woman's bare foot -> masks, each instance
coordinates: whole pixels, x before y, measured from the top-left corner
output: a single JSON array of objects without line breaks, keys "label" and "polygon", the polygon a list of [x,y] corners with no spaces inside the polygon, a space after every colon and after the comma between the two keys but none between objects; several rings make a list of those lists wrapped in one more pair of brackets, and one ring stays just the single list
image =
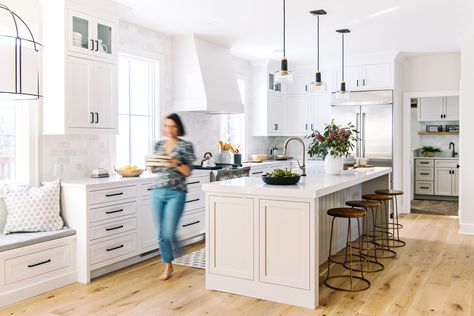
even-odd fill
[{"label": "woman's bare foot", "polygon": [[162,274],[159,278],[160,280],[164,281],[169,279],[174,271],[173,267],[171,263],[166,263],[165,271]]}]

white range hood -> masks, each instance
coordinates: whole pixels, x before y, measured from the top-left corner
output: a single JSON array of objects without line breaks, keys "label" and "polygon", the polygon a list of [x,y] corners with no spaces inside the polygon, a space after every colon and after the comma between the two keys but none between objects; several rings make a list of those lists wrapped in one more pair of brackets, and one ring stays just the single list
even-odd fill
[{"label": "white range hood", "polygon": [[173,109],[178,112],[183,111],[204,112],[213,114],[236,113],[243,113],[244,109],[242,103],[235,73],[233,69],[231,53],[229,49],[219,45],[198,38],[193,34],[189,35],[177,36],[173,38],[174,62],[174,88]]}]

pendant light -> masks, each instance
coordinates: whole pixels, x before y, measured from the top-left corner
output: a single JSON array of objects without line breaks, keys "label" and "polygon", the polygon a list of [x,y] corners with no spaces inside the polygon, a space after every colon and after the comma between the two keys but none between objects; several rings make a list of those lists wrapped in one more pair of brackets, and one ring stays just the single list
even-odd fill
[{"label": "pendant light", "polygon": [[286,2],[287,1],[283,0],[283,57],[281,61],[281,66],[280,70],[276,72],[275,77],[275,81],[278,83],[286,82],[289,83],[293,83],[293,77],[292,73],[288,71],[288,61],[286,55]]},{"label": "pendant light", "polygon": [[309,12],[313,15],[316,15],[317,19],[317,69],[315,75],[315,82],[312,83],[315,88],[319,90],[325,91],[326,89],[326,84],[322,82],[322,78],[320,70],[320,17],[321,15],[325,15],[328,13],[324,10],[315,10]]},{"label": "pendant light", "polygon": [[350,29],[339,29],[341,30],[336,30],[336,32],[340,33],[342,37],[342,79],[340,89],[341,90],[336,93],[336,98],[341,99],[349,99],[350,97],[350,92],[346,90],[346,86],[344,74],[345,68],[344,70],[345,54],[344,48],[345,50],[345,45],[344,40],[345,34],[350,33]]},{"label": "pendant light", "polygon": [[[0,12],[5,12],[12,21],[12,27],[14,34],[10,35],[0,34],[0,67],[2,74],[0,77],[0,100],[28,100],[41,98],[40,71],[41,58],[40,53],[41,44],[36,41],[30,29],[23,19],[5,5],[0,4]],[[30,38],[24,38],[20,36],[20,28],[23,24],[28,32]]]}]

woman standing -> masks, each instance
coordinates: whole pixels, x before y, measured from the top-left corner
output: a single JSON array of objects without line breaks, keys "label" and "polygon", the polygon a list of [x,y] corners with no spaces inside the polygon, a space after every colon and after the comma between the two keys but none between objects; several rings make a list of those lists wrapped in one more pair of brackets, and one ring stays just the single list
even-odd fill
[{"label": "woman standing", "polygon": [[154,154],[163,155],[167,155],[172,157],[167,163],[166,167],[148,167],[149,171],[154,172],[158,174],[158,182],[153,191],[153,216],[158,233],[159,246],[162,260],[165,264],[165,269],[160,278],[162,280],[168,280],[173,272],[172,260],[174,259],[173,250],[178,252],[179,248],[176,242],[176,229],[184,209],[187,189],[186,188],[185,178],[190,175],[192,162],[196,159],[194,153],[192,144],[179,138],[185,135],[184,127],[180,118],[177,114],[170,114],[165,119],[163,132],[167,139],[156,142],[154,149]]}]

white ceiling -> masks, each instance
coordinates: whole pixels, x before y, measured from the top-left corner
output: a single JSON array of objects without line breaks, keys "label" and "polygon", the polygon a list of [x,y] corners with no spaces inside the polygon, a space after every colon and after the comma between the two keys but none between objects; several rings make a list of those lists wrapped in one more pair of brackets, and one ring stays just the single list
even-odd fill
[{"label": "white ceiling", "polygon": [[[427,53],[459,51],[462,25],[463,0],[291,0],[287,0],[287,55],[290,60],[301,62],[314,60],[316,32],[316,18],[309,14],[310,10],[325,9],[329,14],[321,18],[321,54],[327,57],[340,54],[340,38],[335,30],[341,28],[349,28],[352,32],[346,38],[348,54],[358,54],[400,51],[410,53]],[[251,60],[256,59],[275,58],[281,54],[274,51],[282,48],[282,0],[157,0],[114,0],[133,8],[124,17],[125,21],[141,25],[167,34],[195,33],[230,46],[234,55]]]}]

